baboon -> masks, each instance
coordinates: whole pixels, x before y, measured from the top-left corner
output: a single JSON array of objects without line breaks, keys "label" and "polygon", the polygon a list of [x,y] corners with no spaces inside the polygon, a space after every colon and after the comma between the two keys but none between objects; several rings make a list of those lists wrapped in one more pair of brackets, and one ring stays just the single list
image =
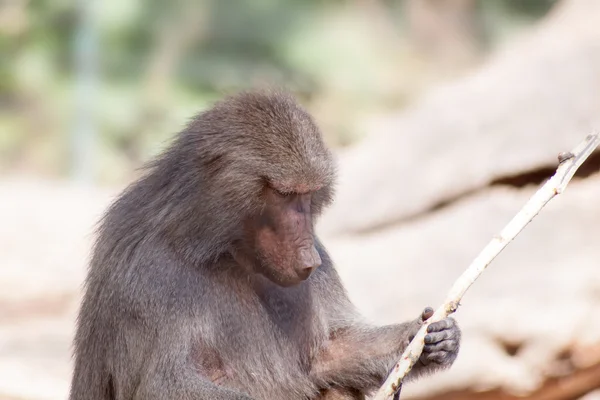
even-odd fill
[{"label": "baboon", "polygon": [[[101,221],[91,259],[74,342],[74,370],[70,394],[70,400],[135,400],[360,399],[380,386],[412,336],[433,311],[427,307],[415,321],[379,327],[366,324],[351,303],[328,254],[312,229],[316,218],[332,200],[336,166],[312,117],[287,93],[279,91],[256,91],[230,96],[194,118],[162,155],[149,165],[149,170],[118,197]],[[451,366],[459,351],[460,331],[453,318],[430,324],[424,353],[409,376],[413,377]]]}]

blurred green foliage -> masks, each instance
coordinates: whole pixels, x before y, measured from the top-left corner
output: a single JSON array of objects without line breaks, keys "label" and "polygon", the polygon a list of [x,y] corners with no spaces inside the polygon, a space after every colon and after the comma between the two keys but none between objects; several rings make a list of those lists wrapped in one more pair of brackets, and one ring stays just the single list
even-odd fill
[{"label": "blurred green foliage", "polygon": [[[226,93],[266,84],[284,86],[295,91],[316,116],[333,146],[344,146],[362,135],[358,122],[366,116],[403,106],[435,79],[408,39],[402,1],[398,0],[202,0],[80,0],[2,0],[0,4],[0,166],[3,170],[22,170],[55,175],[68,173],[71,166],[76,105],[77,65],[74,61],[75,40],[81,33],[81,6],[92,8],[93,28],[98,37],[97,82],[93,91],[91,124],[95,127],[94,158],[96,177],[102,180],[122,180],[124,173],[160,150],[168,139],[193,115]],[[507,31],[512,32],[545,14],[552,5],[552,0],[515,0],[500,2],[482,0],[479,11],[492,47]]]}]

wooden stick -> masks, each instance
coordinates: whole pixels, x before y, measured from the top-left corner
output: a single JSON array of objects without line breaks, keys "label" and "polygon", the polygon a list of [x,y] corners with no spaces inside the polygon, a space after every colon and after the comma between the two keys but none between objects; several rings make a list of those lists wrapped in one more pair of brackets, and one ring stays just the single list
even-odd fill
[{"label": "wooden stick", "polygon": [[547,203],[557,195],[562,193],[577,170],[596,148],[600,143],[600,137],[597,133],[589,136],[571,152],[559,154],[559,165],[554,176],[547,181],[530,199],[514,218],[505,227],[502,231],[491,240],[453,285],[443,305],[425,322],[404,352],[383,385],[372,399],[375,400],[390,400],[400,388],[402,381],[422,353],[427,326],[431,323],[443,320],[456,311],[461,299],[467,290],[495,258],[522,230],[541,210]]}]

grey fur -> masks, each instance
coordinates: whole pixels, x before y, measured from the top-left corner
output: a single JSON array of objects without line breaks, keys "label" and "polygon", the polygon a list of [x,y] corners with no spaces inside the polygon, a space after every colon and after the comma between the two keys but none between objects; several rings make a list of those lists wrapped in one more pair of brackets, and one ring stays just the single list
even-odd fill
[{"label": "grey fur", "polygon": [[[374,327],[364,323],[351,304],[324,247],[314,238],[323,264],[305,281],[293,287],[279,287],[263,276],[244,272],[231,257],[231,247],[242,234],[241,220],[263,209],[259,194],[265,183],[275,182],[281,187],[321,185],[314,195],[313,215],[318,215],[331,200],[335,165],[312,118],[287,94],[279,92],[251,92],[228,98],[195,118],[163,155],[150,165],[148,173],[128,188],[111,206],[101,222],[88,273],[75,336],[75,364],[70,395],[71,400],[113,400],[154,399],[158,400],[325,399],[357,399],[379,386],[421,322],[421,318],[399,325]],[[449,342],[436,348],[433,342],[413,376],[450,366],[456,355],[461,335],[456,324],[449,323]]]}]

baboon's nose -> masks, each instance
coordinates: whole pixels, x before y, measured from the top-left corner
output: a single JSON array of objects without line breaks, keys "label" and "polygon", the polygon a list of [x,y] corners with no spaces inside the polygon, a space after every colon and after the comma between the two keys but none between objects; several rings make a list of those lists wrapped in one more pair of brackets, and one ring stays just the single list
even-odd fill
[{"label": "baboon's nose", "polygon": [[301,250],[299,256],[299,273],[303,279],[307,279],[313,271],[321,265],[322,261],[320,256],[314,245],[309,248]]}]

